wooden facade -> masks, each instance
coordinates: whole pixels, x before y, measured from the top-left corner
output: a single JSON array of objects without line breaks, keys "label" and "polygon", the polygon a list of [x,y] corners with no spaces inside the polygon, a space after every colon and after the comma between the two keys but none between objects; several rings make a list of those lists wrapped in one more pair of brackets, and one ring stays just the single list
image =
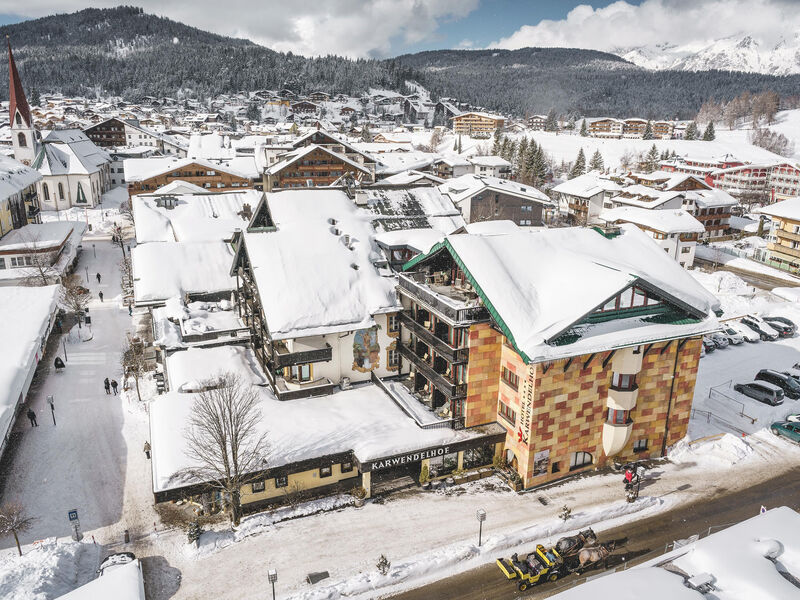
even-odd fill
[{"label": "wooden facade", "polygon": [[112,147],[114,146],[121,147],[126,145],[125,123],[117,118],[111,118],[90,127],[84,131],[87,137],[96,145],[102,147]]},{"label": "wooden facade", "polygon": [[453,117],[453,132],[460,134],[471,134],[475,133],[482,134],[493,134],[496,129],[503,129],[506,120],[502,117],[481,113],[467,112]]},{"label": "wooden facade", "polygon": [[310,152],[299,156],[294,161],[288,162],[277,170],[269,169],[265,175],[264,188],[267,191],[274,189],[329,186],[346,173],[351,173],[355,178],[369,176],[366,168],[360,168],[353,164],[344,160],[322,147],[318,147]]},{"label": "wooden facade", "polygon": [[169,171],[142,180],[128,183],[128,191],[131,196],[144,192],[153,191],[175,180],[182,180],[216,192],[245,189],[254,187],[253,181],[249,178],[228,172],[221,165],[215,165],[211,168],[197,163],[191,163]]}]

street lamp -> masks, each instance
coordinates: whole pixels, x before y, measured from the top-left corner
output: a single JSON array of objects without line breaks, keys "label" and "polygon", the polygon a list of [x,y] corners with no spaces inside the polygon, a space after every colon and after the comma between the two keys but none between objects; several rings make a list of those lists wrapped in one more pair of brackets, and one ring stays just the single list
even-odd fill
[{"label": "street lamp", "polygon": [[56,426],[56,422],[54,410],[54,399],[53,395],[48,395],[47,398],[47,403],[50,405],[53,422],[54,426]]},{"label": "street lamp", "polygon": [[275,600],[275,584],[277,580],[277,571],[273,569],[272,569],[268,571],[268,579],[272,586],[273,600]]},{"label": "street lamp", "polygon": [[487,514],[484,509],[478,509],[476,513],[476,517],[479,523],[479,533],[478,546],[481,547],[482,537],[482,525],[486,518]]}]

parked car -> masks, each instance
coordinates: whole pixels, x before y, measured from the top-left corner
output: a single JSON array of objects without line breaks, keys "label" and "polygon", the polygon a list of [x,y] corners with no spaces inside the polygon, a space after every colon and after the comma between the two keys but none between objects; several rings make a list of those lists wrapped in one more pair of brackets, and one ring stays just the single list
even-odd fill
[{"label": "parked car", "polygon": [[728,323],[729,327],[742,336],[745,341],[749,343],[754,343],[760,341],[760,335],[754,331],[749,327],[737,321],[733,321]]},{"label": "parked car", "polygon": [[778,422],[772,423],[771,428],[770,427],[772,433],[778,436],[785,437],[790,440],[796,442],[800,442],[800,423],[788,421]]},{"label": "parked car", "polygon": [[741,318],[741,323],[747,326],[757,333],[762,341],[774,341],[778,339],[779,335],[772,327],[755,317],[749,316]]},{"label": "parked car", "polygon": [[771,316],[767,317],[763,317],[763,320],[780,333],[781,337],[793,337],[797,330],[796,325],[788,319],[781,317],[776,317]]},{"label": "parked car", "polygon": [[723,349],[728,347],[729,343],[727,337],[722,334],[718,332],[714,332],[708,336],[717,348]]},{"label": "parked car", "polygon": [[800,399],[800,383],[787,372],[779,372],[768,369],[761,369],[755,377],[755,381],[765,381],[775,385],[782,389],[787,397],[794,399]]},{"label": "parked car", "polygon": [[737,345],[742,344],[745,340],[744,336],[740,333],[736,331],[731,327],[726,326],[723,330],[720,335],[725,336],[728,341],[730,345]]},{"label": "parked car", "polygon": [[800,423],[800,414],[790,414],[786,416],[785,420],[790,422],[799,423]]},{"label": "parked car", "polygon": [[733,389],[740,393],[763,403],[775,406],[779,405],[783,403],[784,393],[782,389],[775,385],[765,381],[754,381],[749,383],[735,384]]},{"label": "parked car", "polygon": [[706,354],[712,352],[717,348],[713,341],[706,336],[705,335],[702,339],[703,348]]}]

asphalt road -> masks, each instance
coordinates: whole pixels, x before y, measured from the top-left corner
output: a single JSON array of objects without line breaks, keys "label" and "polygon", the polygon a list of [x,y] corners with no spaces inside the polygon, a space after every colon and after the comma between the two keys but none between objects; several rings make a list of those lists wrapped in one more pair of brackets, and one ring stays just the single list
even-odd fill
[{"label": "asphalt road", "polygon": [[[771,508],[784,505],[800,511],[800,466],[764,483],[732,493],[723,488],[715,489],[713,497],[600,533],[600,542],[618,540],[618,547],[609,560],[609,568],[614,568],[625,562],[632,564],[649,560],[664,552],[667,544],[697,534],[705,536],[711,527],[717,530],[725,526],[742,521],[758,514],[761,504]],[[397,600],[501,600],[515,598],[534,600],[548,597],[602,572],[598,570],[588,572],[584,578],[573,574],[558,582],[543,584],[525,592],[519,592],[513,582],[507,580],[495,563],[491,563],[458,575],[391,597]]]}]

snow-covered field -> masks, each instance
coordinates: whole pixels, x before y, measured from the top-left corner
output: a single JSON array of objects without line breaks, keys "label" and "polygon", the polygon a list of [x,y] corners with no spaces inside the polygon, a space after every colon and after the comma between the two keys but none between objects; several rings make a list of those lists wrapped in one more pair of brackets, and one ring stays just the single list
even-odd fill
[{"label": "snow-covered field", "polygon": [[[762,125],[777,133],[785,135],[790,141],[794,142],[795,148],[792,158],[796,160],[800,159],[800,109],[779,112],[774,123],[770,125]],[[751,130],[750,126],[743,127],[738,129],[729,130],[722,127],[721,124],[715,124],[717,141],[722,143],[744,147],[750,145],[748,137]]]}]

